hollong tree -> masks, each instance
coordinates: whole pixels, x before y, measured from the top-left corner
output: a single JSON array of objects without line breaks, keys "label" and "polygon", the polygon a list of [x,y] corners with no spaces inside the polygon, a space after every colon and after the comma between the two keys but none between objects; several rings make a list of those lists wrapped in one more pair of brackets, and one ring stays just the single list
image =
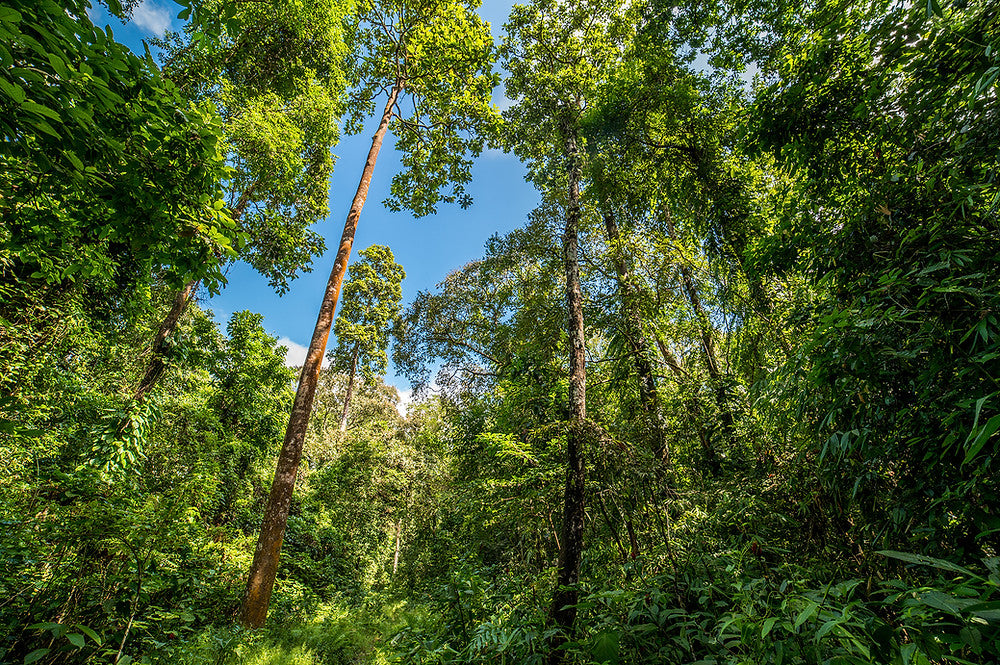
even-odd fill
[{"label": "hollong tree", "polygon": [[390,209],[410,208],[417,216],[432,213],[440,201],[470,204],[463,186],[470,180],[471,159],[483,149],[485,131],[492,130],[497,116],[489,100],[497,78],[492,71],[494,49],[488,26],[475,14],[476,0],[391,0],[377,3],[366,0],[359,3],[347,36],[352,49],[349,77],[353,86],[349,130],[359,130],[380,99],[385,102],[347,219],[301,373],[297,392],[269,496],[241,610],[241,621],[249,627],[260,627],[265,621],[315,390],[355,234],[384,138],[390,127],[396,136],[404,169],[393,178]]}]

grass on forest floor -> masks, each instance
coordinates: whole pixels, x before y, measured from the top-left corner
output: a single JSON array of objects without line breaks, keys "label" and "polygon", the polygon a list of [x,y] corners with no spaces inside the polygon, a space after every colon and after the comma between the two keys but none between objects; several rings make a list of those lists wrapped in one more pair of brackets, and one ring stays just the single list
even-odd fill
[{"label": "grass on forest floor", "polygon": [[384,604],[378,609],[326,604],[307,619],[288,619],[258,631],[249,631],[236,626],[212,626],[195,633],[182,643],[162,652],[152,663],[174,663],[186,665],[389,665],[393,650],[387,640],[403,627],[426,621],[426,614],[420,607],[411,607],[404,600]]}]

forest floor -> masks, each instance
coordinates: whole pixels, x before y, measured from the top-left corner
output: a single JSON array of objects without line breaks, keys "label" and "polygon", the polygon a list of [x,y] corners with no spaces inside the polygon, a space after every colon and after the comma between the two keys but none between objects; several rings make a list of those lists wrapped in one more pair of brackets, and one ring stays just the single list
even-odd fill
[{"label": "forest floor", "polygon": [[251,632],[233,625],[209,627],[188,637],[180,648],[171,651],[171,663],[230,665],[389,665],[394,652],[390,639],[404,627],[422,624],[427,614],[403,601],[379,602],[374,600],[360,607],[332,604],[322,605],[307,616],[292,617],[273,622],[264,629]]}]

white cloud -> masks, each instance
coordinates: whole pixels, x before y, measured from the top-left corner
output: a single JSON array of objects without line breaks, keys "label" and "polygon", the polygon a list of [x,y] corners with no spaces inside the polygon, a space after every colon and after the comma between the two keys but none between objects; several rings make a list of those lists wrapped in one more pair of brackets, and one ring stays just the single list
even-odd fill
[{"label": "white cloud", "polygon": [[505,159],[518,160],[517,156],[512,152],[508,152],[495,148],[487,148],[482,153],[482,158],[489,160],[500,160]]},{"label": "white cloud", "polygon": [[148,0],[144,0],[141,4],[135,8],[132,14],[132,21],[141,28],[157,36],[161,36],[171,27],[172,15],[171,10],[160,6]]},{"label": "white cloud", "polygon": [[[279,338],[277,345],[287,347],[284,363],[289,367],[301,367],[304,363],[307,353],[307,347],[292,341],[288,336]],[[324,356],[323,367],[328,367],[328,360]]]},{"label": "white cloud", "polygon": [[397,411],[399,412],[400,416],[405,418],[407,415],[409,406],[413,400],[413,393],[412,389],[408,389],[404,390],[397,388],[397,391],[399,395],[399,401],[397,404]]}]

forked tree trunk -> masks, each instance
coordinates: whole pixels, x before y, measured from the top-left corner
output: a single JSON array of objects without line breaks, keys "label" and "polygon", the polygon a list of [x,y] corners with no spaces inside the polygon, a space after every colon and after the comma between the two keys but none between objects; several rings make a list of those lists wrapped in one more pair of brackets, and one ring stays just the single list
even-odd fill
[{"label": "forked tree trunk", "polygon": [[397,79],[390,93],[364,167],[361,178],[346,221],[337,255],[326,289],[314,331],[300,375],[299,383],[282,448],[279,454],[274,478],[249,574],[239,618],[245,627],[258,628],[264,624],[272,592],[298,468],[300,462],[311,409],[327,343],[362,208],[365,203],[377,158],[402,85],[402,79]]},{"label": "forked tree trunk", "polygon": [[349,405],[352,398],[360,349],[359,343],[356,343],[353,355],[349,378],[347,386],[339,427],[339,432],[346,432],[347,428]]},{"label": "forked tree trunk", "polygon": [[655,458],[663,464],[669,460],[669,449],[667,444],[663,414],[660,408],[654,372],[643,341],[642,319],[635,305],[635,295],[629,272],[622,254],[620,230],[613,214],[606,209],[603,215],[608,243],[612,251],[612,260],[616,273],[625,339],[631,354],[638,379],[639,397],[648,426],[651,448]]},{"label": "forked tree trunk", "polygon": [[[161,324],[151,346],[151,355],[142,379],[133,394],[133,400],[140,401],[156,386],[165,371],[166,340],[175,330],[189,303],[194,299],[200,280],[188,281],[180,291],[176,293],[170,309]],[[240,220],[246,209],[254,192],[260,184],[260,179],[257,179],[244,191],[231,211],[233,222]]]},{"label": "forked tree trunk", "polygon": [[585,399],[586,381],[584,325],[580,274],[578,229],[581,215],[579,183],[582,168],[577,129],[573,121],[564,120],[562,130],[568,164],[568,200],[563,237],[563,252],[569,325],[570,363],[569,390],[569,424],[567,436],[567,464],[562,531],[562,546],[560,550],[557,581],[550,610],[550,621],[562,631],[550,644],[549,664],[557,664],[562,662],[564,652],[560,649],[575,621],[577,610],[579,572],[583,549],[583,536],[585,511],[585,470],[582,446],[586,437],[586,403]]},{"label": "forked tree trunk", "polygon": [[[696,431],[698,437],[711,473],[716,476],[721,470],[717,454],[711,441],[702,424],[701,412],[697,397],[693,396],[686,399],[684,403],[690,423]],[[665,363],[674,375],[678,385],[683,386],[690,377],[684,370],[679,361],[667,347],[663,339],[658,337],[655,341]]]}]

